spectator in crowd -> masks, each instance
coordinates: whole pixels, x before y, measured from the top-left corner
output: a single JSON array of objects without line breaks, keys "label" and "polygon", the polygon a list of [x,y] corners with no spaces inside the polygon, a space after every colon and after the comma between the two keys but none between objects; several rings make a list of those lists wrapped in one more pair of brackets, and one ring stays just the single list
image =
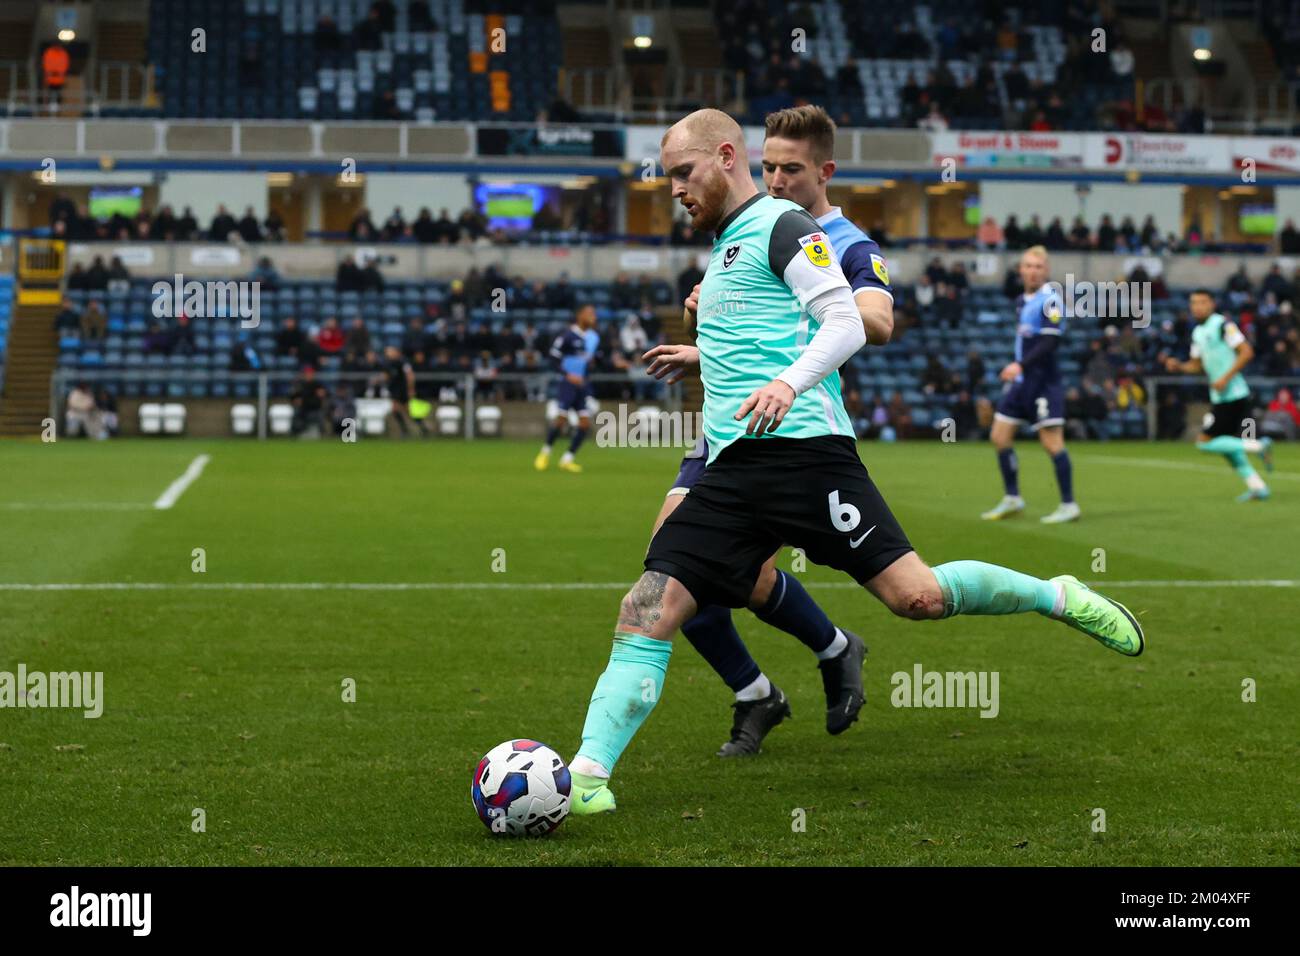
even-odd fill
[{"label": "spectator in crowd", "polygon": [[342,351],[345,341],[344,331],[340,328],[337,318],[330,316],[324,321],[317,332],[315,339],[317,348],[321,354],[332,355],[337,354]]},{"label": "spectator in crowd", "polygon": [[96,399],[87,382],[83,380],[78,382],[68,396],[66,404],[65,427],[65,434],[71,437],[81,435],[88,438],[101,439],[105,437],[102,418]]},{"label": "spectator in crowd", "polygon": [[230,348],[230,371],[235,372],[249,372],[262,370],[263,366],[260,356],[254,347],[249,336],[246,332],[240,332]]},{"label": "spectator in crowd", "polygon": [[361,208],[354,217],[349,226],[348,233],[350,239],[354,241],[373,241],[376,237],[377,231],[374,225],[368,208]]},{"label": "spectator in crowd", "polygon": [[408,10],[408,24],[411,32],[433,32],[437,31],[437,26],[431,14],[429,3],[425,0],[411,0]]},{"label": "spectator in crowd", "polygon": [[384,285],[384,279],[378,268],[376,259],[371,258],[360,272],[361,284],[362,291],[371,291],[382,292]]},{"label": "spectator in crowd", "polygon": [[295,317],[289,316],[282,321],[281,327],[276,336],[276,356],[289,357],[299,360],[300,364],[305,364],[305,354],[306,338]]},{"label": "spectator in crowd", "polygon": [[898,439],[903,440],[909,439],[912,434],[913,421],[910,410],[901,392],[895,391],[889,403],[888,409],[889,415],[889,423]]},{"label": "spectator in crowd", "polygon": [[314,45],[317,52],[323,54],[335,54],[343,52],[344,46],[342,36],[336,23],[330,15],[322,15],[317,22],[314,33]]},{"label": "spectator in crowd", "polygon": [[977,248],[988,250],[999,250],[1005,248],[1005,238],[1003,230],[992,216],[986,216],[977,231]]},{"label": "spectator in crowd", "polygon": [[1076,216],[1069,234],[1069,247],[1080,250],[1086,250],[1091,248],[1093,243],[1091,233],[1082,216]]},{"label": "spectator in crowd", "polygon": [[923,392],[928,395],[937,395],[941,396],[949,394],[955,390],[956,383],[951,373],[936,354],[930,354],[927,359],[927,364],[921,375],[921,387]]},{"label": "spectator in crowd", "polygon": [[1095,248],[1101,252],[1114,252],[1119,234],[1109,214],[1103,214],[1097,230]]},{"label": "spectator in crowd", "polygon": [[129,281],[131,277],[130,273],[119,256],[114,256],[111,260],[109,271],[109,282],[119,281]]},{"label": "spectator in crowd", "polygon": [[109,279],[109,273],[102,257],[97,255],[93,258],[92,263],[86,274],[87,289],[93,291],[106,291]]},{"label": "spectator in crowd", "polygon": [[932,133],[945,132],[949,127],[948,121],[941,111],[938,103],[933,101],[929,105],[928,113],[916,123],[918,127]]},{"label": "spectator in crowd", "polygon": [[[71,271],[69,272],[66,285],[69,290],[86,290],[89,288],[88,283],[88,275],[83,265],[79,262],[73,264]],[[64,299],[65,303],[69,300]]]},{"label": "spectator in crowd", "polygon": [[356,48],[360,50],[375,51],[382,49],[382,35],[383,31],[378,12],[372,6],[365,19],[358,23],[354,31],[354,35]]},{"label": "spectator in crowd", "polygon": [[339,264],[336,274],[336,290],[340,292],[354,291],[359,293],[363,287],[362,271],[356,264],[352,255],[346,255]]},{"label": "spectator in crowd", "polygon": [[393,211],[385,221],[381,234],[382,241],[398,241],[408,236],[408,229],[401,212],[400,207],[395,207]]},{"label": "spectator in crowd", "polygon": [[61,334],[75,330],[80,332],[81,326],[81,316],[70,298],[63,297],[60,310],[56,315],[54,325],[56,333]]},{"label": "spectator in crowd", "polygon": [[274,290],[278,286],[280,277],[278,272],[269,257],[261,256],[250,274],[250,279],[258,283],[263,290]]},{"label": "spectator in crowd", "polygon": [[428,207],[422,207],[416,219],[411,226],[411,234],[416,241],[422,244],[432,244],[438,240],[438,228]]},{"label": "spectator in crowd", "polygon": [[1295,255],[1300,254],[1300,231],[1296,227],[1293,220],[1288,219],[1279,235],[1279,252],[1284,255]]},{"label": "spectator in crowd", "polygon": [[169,354],[193,355],[197,352],[197,348],[193,326],[190,317],[183,312],[175,318],[176,324],[167,332],[170,342],[167,350]]},{"label": "spectator in crowd", "polygon": [[918,278],[913,290],[913,298],[918,308],[924,311],[929,309],[933,304],[935,300],[936,291],[928,273],[922,273]]},{"label": "spectator in crowd", "polygon": [[219,204],[209,230],[209,238],[213,241],[225,242],[231,234],[237,231],[237,223],[224,204]]},{"label": "spectator in crowd", "polygon": [[263,238],[260,226],[252,206],[248,206],[243,217],[238,223],[236,228],[242,240],[247,243],[260,243]]},{"label": "spectator in crowd", "polygon": [[1049,225],[1044,238],[1044,244],[1049,251],[1059,251],[1068,248],[1069,243],[1060,217],[1054,217]]},{"label": "spectator in crowd", "polygon": [[190,206],[186,205],[181,217],[177,224],[177,240],[188,241],[197,237],[199,230],[198,222]]},{"label": "spectator in crowd", "polygon": [[1270,268],[1263,281],[1261,288],[1263,294],[1273,294],[1277,302],[1294,300],[1295,291],[1290,281],[1282,274],[1280,264],[1274,263]]},{"label": "spectator in crowd", "polygon": [[962,310],[958,292],[956,287],[949,282],[944,282],[937,287],[933,311],[936,323],[951,329],[955,329],[959,326]]},{"label": "spectator in crowd", "polygon": [[461,226],[458,222],[451,219],[448,209],[444,208],[440,212],[439,219],[434,223],[435,231],[435,241],[444,244],[455,244],[461,240]]},{"label": "spectator in crowd", "polygon": [[1300,432],[1300,410],[1289,388],[1280,388],[1267,407],[1266,414],[1261,425],[1261,432],[1288,440],[1294,440]]},{"label": "spectator in crowd", "polygon": [[101,438],[117,437],[119,433],[119,421],[117,400],[115,393],[102,385],[94,391],[96,406],[99,410],[101,423]]},{"label": "spectator in crowd", "polygon": [[149,325],[147,330],[141,341],[142,350],[146,355],[152,354],[170,355],[173,342],[171,334],[157,321],[153,321]]},{"label": "spectator in crowd", "polygon": [[1007,250],[1017,250],[1022,249],[1026,246],[1021,228],[1014,214],[1010,214],[1003,228],[1004,246]]},{"label": "spectator in crowd", "polygon": [[82,337],[88,340],[97,340],[105,337],[107,330],[107,317],[99,300],[92,300],[80,318],[79,327]]},{"label": "spectator in crowd", "polygon": [[359,355],[363,355],[371,350],[371,336],[368,328],[363,319],[358,316],[353,318],[349,324],[344,347],[348,351]]},{"label": "spectator in crowd", "polygon": [[1252,285],[1247,272],[1246,264],[1242,262],[1230,277],[1225,288],[1225,297],[1230,308],[1240,308],[1252,299]]},{"label": "spectator in crowd", "polygon": [[315,368],[311,365],[305,365],[292,386],[290,400],[294,413],[292,423],[293,434],[301,436],[308,433],[318,435],[325,432],[328,426],[324,415],[328,394],[324,384],[317,379]]}]

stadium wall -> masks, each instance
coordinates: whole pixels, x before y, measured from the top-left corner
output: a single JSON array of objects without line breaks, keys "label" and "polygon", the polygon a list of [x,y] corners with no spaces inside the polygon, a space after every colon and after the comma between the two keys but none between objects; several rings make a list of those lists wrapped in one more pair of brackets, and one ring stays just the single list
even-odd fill
[{"label": "stadium wall", "polygon": [[266,218],[268,211],[267,177],[264,173],[171,172],[159,182],[159,206],[171,205],[178,215],[187,206],[192,209],[197,220],[205,223],[211,221],[219,205],[224,205],[228,211],[238,219],[250,205],[260,221]]},{"label": "stadium wall", "polygon": [[1082,196],[1072,185],[1058,182],[1010,181],[991,180],[980,183],[980,217],[991,217],[1001,225],[1013,214],[1023,226],[1035,214],[1045,228],[1057,216],[1068,229],[1076,216],[1082,215],[1089,228],[1095,230],[1104,214],[1109,214],[1117,228],[1125,215],[1130,217],[1140,228],[1147,216],[1152,216],[1162,235],[1183,233],[1183,187],[1171,184],[1143,184],[1140,189],[1128,184],[1093,183]]},{"label": "stadium wall", "polygon": [[[68,268],[77,263],[88,267],[95,257],[120,257],[134,275],[238,278],[251,272],[258,258],[266,255],[286,278],[334,279],[338,264],[349,254],[360,261],[379,256],[381,272],[390,279],[463,278],[470,269],[497,265],[505,274],[533,279],[555,279],[564,271],[574,280],[612,280],[620,273],[643,273],[673,281],[688,264],[707,262],[707,250],[698,247],[590,246],[466,246],[394,244],[262,244],[258,245],[185,243],[73,243],[68,250]],[[1122,280],[1140,262],[1152,276],[1160,274],[1170,286],[1206,285],[1219,289],[1242,263],[1253,280],[1260,281],[1274,262],[1289,263],[1287,258],[1268,255],[1181,255],[1147,256],[1060,252],[1052,254],[1052,275],[1061,280],[1071,274],[1079,281]],[[932,259],[969,263],[972,281],[982,284],[1001,284],[1007,270],[1016,265],[1019,253],[962,251],[946,252],[885,250],[892,282],[912,284]]]}]

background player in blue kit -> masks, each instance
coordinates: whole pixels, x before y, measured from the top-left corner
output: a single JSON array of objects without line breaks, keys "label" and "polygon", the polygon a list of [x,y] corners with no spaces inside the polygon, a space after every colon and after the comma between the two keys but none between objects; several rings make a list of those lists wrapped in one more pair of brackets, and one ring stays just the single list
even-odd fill
[{"label": "background player in blue kit", "polygon": [[[851,287],[869,344],[886,344],[893,330],[893,298],[886,264],[877,243],[828,202],[827,187],[834,170],[834,123],[821,107],[805,106],[779,111],[768,116],[762,158],[763,177],[769,195],[792,200],[806,209],[823,229]],[[838,735],[852,725],[865,701],[861,672],[866,647],[858,636],[835,626],[795,577],[775,568],[775,554],[764,566],[760,581],[772,585],[749,607],[759,619],[796,637],[815,654],[824,684],[827,732]],[[751,755],[759,752],[763,738],[791,712],[786,696],[761,670],[738,633],[729,607],[709,604],[683,625],[681,631],[736,695],[731,737],[718,752],[719,756]],[[654,526],[655,532],[704,473],[709,448],[703,436],[683,461]],[[684,367],[699,363],[695,346],[664,345],[646,354],[650,373],[676,381]],[[699,286],[685,302],[687,327],[694,327]]]},{"label": "background player in blue kit", "polygon": [[1072,491],[1072,468],[1064,438],[1064,388],[1057,356],[1065,324],[1059,292],[1048,283],[1049,266],[1047,250],[1042,246],[1033,246],[1022,254],[1019,269],[1025,292],[1017,304],[1018,319],[1014,361],[1004,368],[999,377],[1008,385],[998,404],[990,437],[995,447],[1004,485],[1004,498],[992,509],[982,514],[985,520],[999,520],[1022,512],[1026,506],[1019,490],[1018,462],[1013,445],[1018,429],[1028,422],[1052,460],[1062,500],[1056,510],[1040,519],[1044,523],[1059,523],[1077,520],[1081,513]]},{"label": "background player in blue kit", "polygon": [[534,461],[536,470],[544,470],[548,467],[553,444],[568,421],[569,411],[575,411],[578,416],[578,424],[572,436],[569,448],[562,457],[559,466],[562,470],[577,473],[583,470],[574,459],[586,436],[591,424],[588,403],[592,395],[588,379],[590,365],[596,356],[599,345],[599,333],[595,331],[596,313],[595,307],[587,303],[576,310],[574,323],[556,338],[548,354],[561,377],[557,387],[557,413],[548,430],[544,444]]}]

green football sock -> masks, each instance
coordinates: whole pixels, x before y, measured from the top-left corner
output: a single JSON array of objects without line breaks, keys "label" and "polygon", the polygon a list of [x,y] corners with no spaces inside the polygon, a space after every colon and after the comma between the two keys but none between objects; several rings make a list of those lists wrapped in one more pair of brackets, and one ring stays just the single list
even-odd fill
[{"label": "green football sock", "polygon": [[1060,615],[1064,601],[1063,591],[1056,584],[1009,569],[983,562],[964,560],[942,564],[933,568],[943,593],[945,604],[944,618],[960,614],[983,615],[1005,615],[1032,611],[1049,616]]},{"label": "green football sock", "polygon": [[610,772],[638,729],[653,709],[660,695],[672,649],[670,642],[625,632],[616,632],[608,666],[598,680],[592,695],[582,734],[582,744],[576,755],[595,762]]},{"label": "green football sock", "polygon": [[1231,457],[1235,453],[1240,455],[1245,451],[1243,439],[1233,436],[1226,436],[1220,435],[1203,442],[1198,442],[1196,446],[1199,450]]}]

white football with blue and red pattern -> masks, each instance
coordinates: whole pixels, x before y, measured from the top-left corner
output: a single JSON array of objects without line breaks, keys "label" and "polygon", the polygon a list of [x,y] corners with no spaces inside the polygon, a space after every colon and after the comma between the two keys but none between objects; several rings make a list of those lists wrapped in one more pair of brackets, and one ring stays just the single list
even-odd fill
[{"label": "white football with blue and red pattern", "polygon": [[568,814],[571,788],[570,772],[558,754],[547,746],[529,739],[514,739],[502,743],[490,750],[479,762],[472,781],[471,796],[478,816],[494,834],[513,836],[541,836],[556,828]]}]

